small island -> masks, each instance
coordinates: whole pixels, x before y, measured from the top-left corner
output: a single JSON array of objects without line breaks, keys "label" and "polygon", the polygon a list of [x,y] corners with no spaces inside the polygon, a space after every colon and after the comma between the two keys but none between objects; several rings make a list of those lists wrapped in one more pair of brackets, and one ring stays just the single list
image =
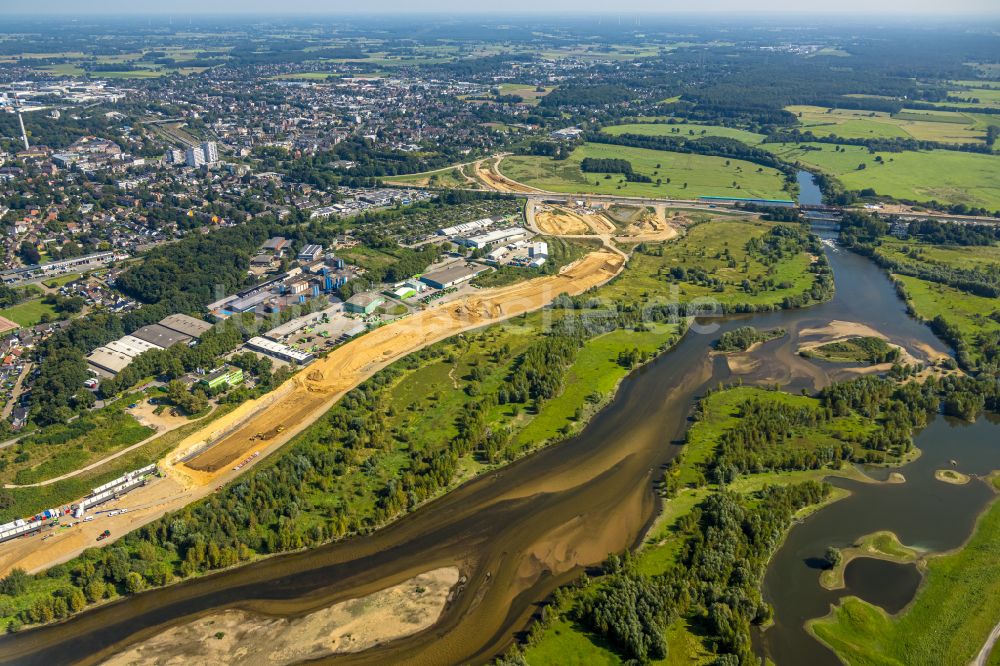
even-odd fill
[{"label": "small island", "polygon": [[935,471],[935,478],[939,481],[956,485],[965,485],[971,480],[970,476],[955,470],[947,469],[940,469]]},{"label": "small island", "polygon": [[903,354],[898,347],[891,345],[881,338],[873,336],[858,336],[820,345],[810,349],[804,349],[799,353],[805,357],[814,357],[833,362],[844,363],[858,363],[877,364],[898,362]]},{"label": "small island", "polygon": [[748,351],[753,347],[773,339],[783,337],[786,333],[785,329],[779,328],[764,330],[759,330],[751,326],[745,326],[723,333],[715,345],[715,350],[723,353],[744,352]]}]

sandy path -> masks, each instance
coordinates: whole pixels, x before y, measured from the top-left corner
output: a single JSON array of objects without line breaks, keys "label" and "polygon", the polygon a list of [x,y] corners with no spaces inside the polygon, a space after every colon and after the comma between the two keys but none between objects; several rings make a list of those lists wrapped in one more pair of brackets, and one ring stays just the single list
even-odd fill
[{"label": "sandy path", "polygon": [[1000,639],[1000,621],[993,628],[986,641],[977,655],[974,660],[970,662],[970,666],[986,666],[991,653],[998,639]]},{"label": "sandy path", "polygon": [[460,572],[457,567],[446,567],[415,576],[400,584],[360,598],[344,601],[299,617],[267,617],[243,610],[233,609],[211,614],[169,629],[105,661],[106,666],[146,665],[169,666],[236,664],[252,666],[279,666],[346,653],[362,651],[374,645],[408,636],[428,628],[437,621],[445,607],[452,589],[459,581]]},{"label": "sandy path", "polygon": [[[53,532],[54,536],[43,541],[39,534],[0,545],[0,576],[17,565],[33,573],[70,559],[87,547],[95,546],[97,536],[107,528],[112,536],[100,543],[106,545],[132,530],[206,496],[243,473],[320,418],[342,395],[399,358],[450,336],[542,308],[564,292],[575,296],[610,280],[624,268],[625,256],[609,250],[591,252],[559,273],[500,288],[483,290],[452,302],[441,303],[370,332],[343,345],[261,398],[244,403],[185,439],[159,463],[167,478],[156,480],[104,508],[128,507],[129,512],[112,517],[100,515],[96,520]],[[237,471],[233,465],[256,452],[260,455]],[[275,433],[265,441],[251,439],[258,433]]]}]

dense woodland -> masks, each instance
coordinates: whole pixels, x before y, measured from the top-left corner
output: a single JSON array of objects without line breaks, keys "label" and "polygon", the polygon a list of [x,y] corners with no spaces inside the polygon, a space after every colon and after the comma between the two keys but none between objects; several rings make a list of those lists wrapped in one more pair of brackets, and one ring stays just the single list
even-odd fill
[{"label": "dense woodland", "polygon": [[733,330],[723,333],[715,345],[715,350],[723,352],[730,352],[745,351],[756,344],[782,337],[787,333],[784,329],[759,330],[751,326],[744,326]]}]

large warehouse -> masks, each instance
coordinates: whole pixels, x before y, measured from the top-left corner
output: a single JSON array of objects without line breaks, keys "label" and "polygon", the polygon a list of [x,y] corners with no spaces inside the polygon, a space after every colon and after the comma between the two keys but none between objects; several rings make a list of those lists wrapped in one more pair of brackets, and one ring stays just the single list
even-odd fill
[{"label": "large warehouse", "polygon": [[483,234],[462,239],[457,242],[476,249],[486,249],[496,245],[503,244],[527,237],[528,233],[524,228],[518,227],[508,227],[510,228],[500,229]]},{"label": "large warehouse", "polygon": [[154,349],[166,349],[177,344],[191,344],[213,326],[211,324],[187,315],[175,314],[166,317],[158,323],[146,326],[96,349],[87,356],[89,368],[93,373],[102,376],[114,376],[130,364],[133,359],[144,352]]},{"label": "large warehouse", "polygon": [[283,344],[272,341],[262,337],[257,336],[251,338],[247,341],[246,346],[251,349],[282,360],[296,363],[300,365],[304,365],[310,362],[315,358],[313,354],[297,350]]},{"label": "large warehouse", "polygon": [[489,269],[481,265],[456,263],[441,269],[433,271],[421,276],[420,280],[431,287],[439,289],[445,289],[472,279],[477,275]]}]

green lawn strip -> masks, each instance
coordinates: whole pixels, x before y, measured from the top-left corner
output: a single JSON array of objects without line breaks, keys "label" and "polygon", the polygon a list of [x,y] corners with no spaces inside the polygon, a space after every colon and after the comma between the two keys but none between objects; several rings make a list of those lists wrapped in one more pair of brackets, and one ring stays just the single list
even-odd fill
[{"label": "green lawn strip", "polygon": [[[592,193],[631,196],[671,197],[693,199],[702,196],[722,196],[783,199],[789,198],[783,175],[779,171],[741,160],[603,144],[587,143],[579,147],[565,160],[534,156],[509,156],[500,163],[501,173],[517,181],[544,190],[569,193]],[[624,177],[618,174],[584,173],[579,167],[585,157],[608,159],[624,159],[630,162],[635,173],[649,176],[653,183],[624,182]],[[656,185],[656,179],[662,179],[662,185]]]},{"label": "green lawn strip", "polygon": [[827,617],[809,622],[809,629],[850,665],[885,664],[966,664],[977,654],[1000,615],[1000,569],[997,565],[996,554],[1000,548],[1000,504],[994,502],[981,518],[970,541],[957,551],[928,559],[924,580],[913,602],[898,616],[892,617],[879,608],[854,597],[845,598]]}]

